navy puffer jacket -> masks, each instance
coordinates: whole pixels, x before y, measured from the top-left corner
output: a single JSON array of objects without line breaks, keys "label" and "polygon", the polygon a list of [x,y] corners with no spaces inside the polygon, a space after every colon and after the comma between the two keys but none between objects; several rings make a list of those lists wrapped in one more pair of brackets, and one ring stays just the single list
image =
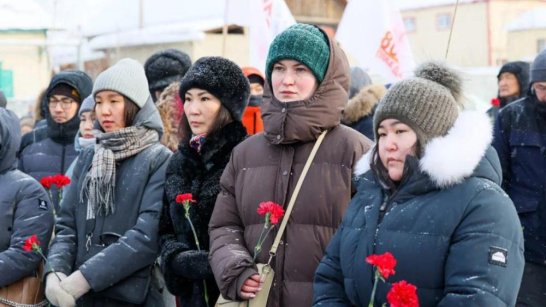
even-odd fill
[{"label": "navy puffer jacket", "polygon": [[[486,115],[466,112],[461,115],[447,136],[433,140],[425,148],[424,154],[420,161],[412,157],[406,158],[405,170],[411,174],[404,178],[395,192],[387,191],[369,168],[369,154],[359,162],[361,176],[357,194],[352,200],[343,222],[330,243],[327,252],[316,272],[314,287],[314,306],[368,306],[374,279],[373,267],[365,262],[365,258],[372,254],[392,253],[397,260],[396,273],[384,282],[379,282],[375,299],[375,306],[383,306],[392,283],[404,280],[416,286],[421,306],[514,306],[519,288],[524,265],[522,232],[513,204],[500,187],[501,179],[500,166],[496,153],[489,145],[491,138],[491,125]],[[385,208],[380,215],[382,204]]]}]

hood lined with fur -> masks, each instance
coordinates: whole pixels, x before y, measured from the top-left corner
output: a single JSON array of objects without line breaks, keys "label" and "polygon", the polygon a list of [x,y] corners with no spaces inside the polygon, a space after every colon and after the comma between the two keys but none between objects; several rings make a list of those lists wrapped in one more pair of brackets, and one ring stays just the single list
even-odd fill
[{"label": "hood lined with fur", "polygon": [[[474,111],[465,111],[460,114],[452,128],[448,131],[447,135],[439,137],[433,139],[425,146],[423,155],[419,162],[419,169],[429,175],[433,183],[437,186],[441,188],[452,186],[461,182],[472,175],[486,154],[491,143],[492,139],[492,125],[490,120],[485,113]],[[359,176],[369,171],[372,151],[370,151],[360,159],[355,169],[355,175]],[[498,178],[492,178],[493,181],[497,182]]]},{"label": "hood lined with fur", "polygon": [[374,108],[382,97],[386,94],[386,88],[382,85],[368,85],[363,88],[352,98],[349,101],[343,112],[342,122],[346,124],[350,124],[355,122],[366,116],[371,115]]}]

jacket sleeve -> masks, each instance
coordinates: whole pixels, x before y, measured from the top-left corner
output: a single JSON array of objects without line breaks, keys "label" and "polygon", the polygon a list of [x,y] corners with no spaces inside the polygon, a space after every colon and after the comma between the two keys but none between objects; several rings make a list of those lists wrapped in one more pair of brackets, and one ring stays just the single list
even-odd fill
[{"label": "jacket sleeve", "polygon": [[[101,291],[115,284],[139,270],[153,263],[158,255],[158,228],[164,190],[165,172],[168,161],[168,157],[161,153],[155,160],[150,168],[151,172],[139,205],[139,215],[136,224],[123,235],[117,242],[110,245],[99,253],[82,264],[79,269],[94,291]],[[105,262],[101,259],[108,259],[108,268],[104,268]]]},{"label": "jacket sleeve", "polygon": [[169,198],[170,192],[170,187],[178,187],[182,182],[182,178],[177,172],[175,165],[178,165],[181,158],[180,153],[176,152],[172,157],[167,168],[166,175],[166,183],[163,201],[163,206],[160,219],[159,230],[160,253],[161,259],[161,270],[164,276],[167,287],[170,292],[175,295],[179,295],[183,292],[191,288],[192,281],[177,275],[171,268],[172,260],[180,253],[191,249],[187,241],[182,242],[178,241],[176,236],[170,209],[171,201]]},{"label": "jacket sleeve", "polygon": [[351,306],[344,289],[344,279],[340,263],[340,245],[344,227],[345,226],[341,225],[327,247],[326,252],[316,271],[314,280],[313,291],[314,295],[313,302],[313,306]]},{"label": "jacket sleeve", "polygon": [[11,240],[11,244],[7,250],[0,252],[0,287],[6,286],[24,277],[29,276],[37,269],[43,258],[36,252],[27,252],[22,249],[25,240],[35,234],[39,240],[43,253],[47,255],[47,250],[53,229],[54,223],[53,208],[49,198],[41,186],[33,178],[27,177],[24,179],[19,180],[18,184],[25,186],[19,190],[14,201],[15,206],[12,229]]},{"label": "jacket sleeve", "polygon": [[76,207],[79,203],[79,185],[81,173],[84,172],[83,167],[84,156],[93,153],[84,150],[78,159],[71,180],[71,184],[69,184],[63,194],[63,197],[59,212],[57,214],[57,218],[55,226],[55,237],[51,246],[48,258],[49,266],[45,273],[52,271],[50,269],[69,275],[75,270],[73,268],[77,253],[78,235],[76,225],[76,217],[75,213]]},{"label": "jacket sleeve", "polygon": [[214,210],[209,224],[210,244],[210,252],[209,256],[210,264],[221,293],[225,298],[233,300],[239,299],[238,294],[241,287],[245,280],[254,274],[258,274],[257,270],[253,264],[252,257],[246,247],[244,237],[244,226],[237,207],[235,191],[235,185],[236,173],[233,158],[236,154],[237,147],[233,152],[220,180],[221,191],[218,196],[216,201]]},{"label": "jacket sleeve", "polygon": [[503,177],[502,188],[506,190],[510,181],[510,160],[511,156],[508,137],[509,137],[509,131],[505,131],[505,126],[504,121],[509,120],[505,112],[500,112],[497,117],[495,122],[494,129],[494,136],[492,144],[497,152],[501,165]]},{"label": "jacket sleeve", "polygon": [[438,305],[442,307],[451,306],[514,306],[516,301],[523,272],[524,263],[522,230],[514,206],[509,198],[496,186],[491,185],[477,194],[467,208],[464,216],[451,239],[451,243],[445,265],[445,295]]}]

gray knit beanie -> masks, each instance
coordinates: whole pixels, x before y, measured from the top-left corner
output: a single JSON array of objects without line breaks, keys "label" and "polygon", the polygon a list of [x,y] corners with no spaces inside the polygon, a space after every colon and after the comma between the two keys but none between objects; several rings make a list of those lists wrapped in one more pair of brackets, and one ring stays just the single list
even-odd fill
[{"label": "gray knit beanie", "polygon": [[420,145],[424,146],[433,138],[446,135],[449,130],[453,125],[459,114],[459,100],[462,88],[462,80],[458,73],[439,62],[425,62],[416,69],[414,77],[403,80],[391,86],[378,105],[374,117],[374,133],[377,141],[377,133],[379,125],[384,119],[397,119],[411,127],[417,135]]},{"label": "gray knit beanie", "polygon": [[99,74],[94,84],[92,95],[94,98],[99,91],[109,90],[117,92],[125,96],[134,102],[138,107],[142,108],[150,96],[148,88],[148,82],[143,67],[140,63],[132,59],[126,58],[117,62],[116,64]]},{"label": "gray knit beanie", "polygon": [[82,103],[78,112],[78,116],[81,116],[82,113],[87,112],[93,111],[95,106],[95,99],[93,95],[90,95],[84,99]]},{"label": "gray knit beanie", "polygon": [[531,83],[538,82],[542,82],[546,81],[546,49],[544,49],[537,55],[531,66],[531,76],[530,81]]}]

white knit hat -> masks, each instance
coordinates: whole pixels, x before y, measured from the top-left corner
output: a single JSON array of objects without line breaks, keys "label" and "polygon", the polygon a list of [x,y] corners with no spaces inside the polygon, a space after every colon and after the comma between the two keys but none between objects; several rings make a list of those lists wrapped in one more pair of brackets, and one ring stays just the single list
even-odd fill
[{"label": "white knit hat", "polygon": [[94,84],[92,95],[94,98],[99,91],[109,90],[117,92],[125,96],[131,100],[141,108],[143,107],[150,96],[148,88],[148,83],[143,66],[135,60],[126,58],[117,62],[116,64],[99,74]]}]

